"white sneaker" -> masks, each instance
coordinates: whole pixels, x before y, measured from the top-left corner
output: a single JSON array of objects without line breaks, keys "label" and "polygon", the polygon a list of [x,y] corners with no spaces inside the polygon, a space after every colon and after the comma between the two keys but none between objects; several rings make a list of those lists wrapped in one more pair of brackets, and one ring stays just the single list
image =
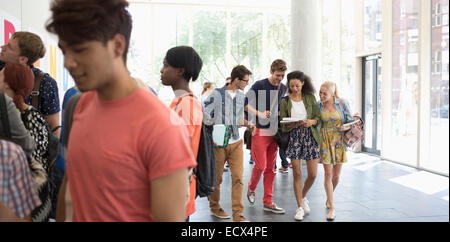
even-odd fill
[{"label": "white sneaker", "polygon": [[298,221],[302,221],[304,216],[304,212],[303,208],[299,207],[296,211],[296,213],[294,219]]},{"label": "white sneaker", "polygon": [[327,216],[327,220],[329,221],[331,221],[335,220],[336,216],[335,210],[333,208],[332,212],[331,210]]},{"label": "white sneaker", "polygon": [[309,214],[310,212],[309,202],[306,197],[302,199],[302,206],[305,213],[305,214]]}]

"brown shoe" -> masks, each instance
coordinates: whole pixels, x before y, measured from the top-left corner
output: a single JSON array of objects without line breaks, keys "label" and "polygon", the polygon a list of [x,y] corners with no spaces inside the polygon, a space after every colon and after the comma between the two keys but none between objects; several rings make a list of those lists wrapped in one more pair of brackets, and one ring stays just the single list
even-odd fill
[{"label": "brown shoe", "polygon": [[212,215],[218,218],[223,219],[227,219],[231,218],[231,216],[225,212],[221,207],[218,211],[215,211],[211,210]]},{"label": "brown shoe", "polygon": [[238,216],[233,217],[233,221],[236,222],[251,222],[247,220],[244,216],[240,215]]}]

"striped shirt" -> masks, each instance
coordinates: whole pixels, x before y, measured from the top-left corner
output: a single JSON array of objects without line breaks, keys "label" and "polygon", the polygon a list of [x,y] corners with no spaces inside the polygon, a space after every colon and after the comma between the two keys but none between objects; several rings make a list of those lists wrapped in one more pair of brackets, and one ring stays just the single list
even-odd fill
[{"label": "striped shirt", "polygon": [[14,213],[18,218],[23,218],[31,214],[32,210],[41,204],[40,200],[33,181],[26,157],[21,147],[13,143],[2,140],[0,140],[0,201]]}]

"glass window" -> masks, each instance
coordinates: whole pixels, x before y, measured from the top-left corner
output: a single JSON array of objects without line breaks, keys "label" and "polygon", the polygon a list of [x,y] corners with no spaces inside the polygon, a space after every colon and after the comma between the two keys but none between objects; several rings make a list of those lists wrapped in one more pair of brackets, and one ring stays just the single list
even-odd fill
[{"label": "glass window", "polygon": [[338,15],[336,11],[339,7],[339,1],[335,0],[323,0],[322,9],[322,80],[318,83],[321,83],[326,80],[332,81],[339,84],[340,76],[339,54],[340,48],[338,39],[340,35],[339,22]]},{"label": "glass window", "polygon": [[256,74],[256,78],[260,78],[260,74],[267,70],[267,67],[263,66],[262,63],[263,54],[262,56],[263,26],[263,13],[241,12],[236,12],[231,15],[232,20],[231,23],[231,64],[225,74],[229,76],[232,68],[236,65],[245,65],[254,75],[250,78],[254,79]]},{"label": "glass window", "polygon": [[[198,80],[190,84],[190,88],[197,94],[201,93],[203,83],[207,81],[215,83],[216,87],[224,85],[225,78],[229,76],[233,67],[238,64],[246,65],[252,72],[253,79],[261,79],[267,77],[270,64],[275,58],[281,58],[290,64],[290,0],[269,0],[256,4],[255,0],[243,0],[224,1],[220,0],[210,1],[206,4],[201,1],[178,1],[164,0],[164,2],[131,3],[129,9],[133,19],[133,27],[127,65],[133,76],[141,79],[158,92],[158,97],[168,105],[174,96],[172,89],[161,84],[160,77],[160,71],[166,51],[174,46],[185,45],[193,46],[202,58],[203,62],[203,67]],[[255,7],[249,7],[252,3]],[[263,48],[263,39],[265,43]]]},{"label": "glass window", "polygon": [[158,92],[158,95],[164,103],[169,104],[174,97],[173,90],[169,87],[163,86],[160,80],[160,71],[162,67],[164,57],[168,49],[178,45],[187,45],[189,42],[189,8],[185,7],[166,5],[136,4],[131,4],[129,10],[133,18],[133,29],[131,37],[127,63],[128,68],[133,76],[139,78]]},{"label": "glass window", "polygon": [[[421,165],[426,168],[449,174],[449,118],[448,114],[449,110],[449,54],[449,36],[445,29],[448,29],[448,21],[444,24],[440,25],[436,24],[432,30],[431,43],[432,63],[430,91],[430,120],[430,147],[428,159],[424,160]],[[432,8],[432,13],[441,14],[441,8],[448,8],[449,4],[449,0],[431,0]]]},{"label": "glass window", "polygon": [[291,52],[290,41],[291,37],[290,32],[290,14],[274,13],[266,13],[268,27],[267,32],[267,47],[265,55],[266,55],[268,66],[263,66],[263,78],[266,78],[268,74],[265,74],[270,70],[270,66],[275,59],[283,59],[287,64],[291,63]]},{"label": "glass window", "polygon": [[356,66],[355,57],[355,39],[354,18],[355,20],[354,11],[354,1],[349,1],[341,0],[341,28],[340,32],[341,40],[341,57],[340,76],[341,74],[340,83],[340,90],[339,90],[343,97],[349,101],[352,111],[356,113],[355,98],[355,64]]},{"label": "glass window", "polygon": [[145,83],[152,84],[153,79],[150,74],[153,73],[151,57],[152,55],[152,35],[151,31],[152,27],[152,5],[135,5],[131,4],[129,7],[129,11],[133,18],[133,27],[130,40],[130,44],[128,52],[127,63],[128,68],[132,75],[133,76],[142,79]]},{"label": "glass window", "polygon": [[364,50],[372,50],[381,48],[382,42],[382,0],[364,0]]},{"label": "glass window", "polygon": [[322,9],[322,80],[318,81],[319,85],[326,80],[332,81],[336,83],[338,87],[340,95],[344,98],[349,101],[352,111],[355,112],[355,74],[355,42],[354,7],[355,9],[354,1],[323,0]]},{"label": "glass window", "polygon": [[[418,50],[418,31],[417,27],[418,13],[418,0],[399,0],[392,2],[393,6],[393,36],[392,61],[393,65],[392,82],[392,94],[391,135],[390,139],[394,145],[388,147],[386,152],[391,159],[400,161],[415,166],[417,165],[417,140],[418,118],[418,65],[419,61]],[[402,40],[403,33],[407,38]]]},{"label": "glass window", "polygon": [[226,35],[227,25],[226,27],[227,14],[225,11],[214,9],[204,9],[202,8],[193,10],[193,25],[194,29],[193,33],[194,35],[193,46],[198,53],[202,57],[203,65],[197,84],[205,82],[214,82],[216,87],[221,86],[225,83],[225,79],[229,75],[226,63]]}]

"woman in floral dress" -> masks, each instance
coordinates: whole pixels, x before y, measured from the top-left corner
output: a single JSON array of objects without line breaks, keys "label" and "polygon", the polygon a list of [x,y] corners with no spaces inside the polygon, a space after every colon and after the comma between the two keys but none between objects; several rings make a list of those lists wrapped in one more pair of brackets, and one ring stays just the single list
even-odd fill
[{"label": "woman in floral dress", "polygon": [[342,164],[347,161],[346,150],[344,139],[344,132],[350,128],[341,125],[354,121],[353,120],[348,103],[344,100],[339,98],[337,93],[336,84],[332,82],[324,82],[321,87],[319,94],[321,102],[320,102],[319,106],[321,114],[321,121],[318,126],[318,129],[321,135],[322,142],[320,145],[320,162],[323,164],[325,172],[325,187],[327,198],[326,206],[329,208],[329,212],[327,216],[327,220],[334,220],[336,216],[333,200],[333,193],[338,183],[340,174],[342,168]]}]

